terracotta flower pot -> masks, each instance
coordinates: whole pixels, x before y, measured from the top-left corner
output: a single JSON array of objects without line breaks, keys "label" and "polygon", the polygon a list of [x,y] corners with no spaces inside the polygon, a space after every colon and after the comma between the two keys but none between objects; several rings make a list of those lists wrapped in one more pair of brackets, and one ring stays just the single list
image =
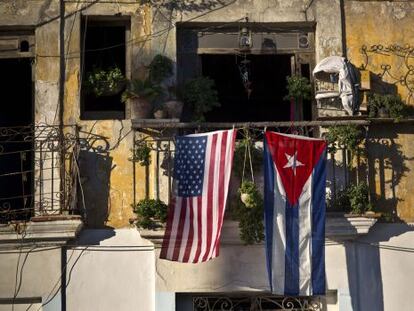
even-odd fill
[{"label": "terracotta flower pot", "polygon": [[137,98],[132,98],[130,99],[131,119],[147,119],[152,117],[152,105],[150,101],[144,98],[139,98],[135,97]]},{"label": "terracotta flower pot", "polygon": [[183,102],[176,100],[172,100],[165,103],[164,102],[165,111],[166,111],[169,118],[180,118],[183,110]]}]

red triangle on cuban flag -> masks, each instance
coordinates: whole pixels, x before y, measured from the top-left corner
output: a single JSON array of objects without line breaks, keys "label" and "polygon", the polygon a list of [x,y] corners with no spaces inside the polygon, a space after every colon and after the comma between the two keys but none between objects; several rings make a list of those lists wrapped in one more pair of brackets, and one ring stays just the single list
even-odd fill
[{"label": "red triangle on cuban flag", "polygon": [[265,134],[269,150],[286,193],[287,199],[292,207],[297,204],[305,184],[319,160],[326,147],[326,141],[302,136],[283,134],[272,132],[266,132]]}]

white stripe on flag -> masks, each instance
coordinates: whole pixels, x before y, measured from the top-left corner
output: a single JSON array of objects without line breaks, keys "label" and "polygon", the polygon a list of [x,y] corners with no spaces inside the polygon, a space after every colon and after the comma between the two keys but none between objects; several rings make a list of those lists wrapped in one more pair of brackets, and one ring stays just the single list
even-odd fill
[{"label": "white stripe on flag", "polygon": [[201,218],[201,251],[199,256],[197,262],[202,262],[202,260],[206,251],[207,237],[207,211],[208,201],[209,179],[209,175],[211,159],[211,153],[212,139],[214,135],[208,135],[206,147],[205,162],[203,187],[202,196],[202,204],[201,209],[202,213]]},{"label": "white stripe on flag", "polygon": [[219,187],[223,185],[219,185],[220,166],[222,143],[223,132],[218,135],[217,139],[215,156],[214,179],[216,181],[213,186],[214,186],[213,190],[212,213],[212,218],[213,222],[212,224],[211,239],[211,243],[209,251],[208,258],[211,258],[215,247],[215,239],[217,231],[218,223],[219,201]]},{"label": "white stripe on flag", "polygon": [[[234,138],[235,132],[236,131],[232,130],[228,132],[227,141],[225,148],[225,160],[224,158],[225,163],[230,163],[229,165],[225,165],[224,180],[224,186],[223,184],[224,190],[224,198],[223,196],[224,202],[221,203],[224,205],[223,208],[221,215],[218,216],[221,217],[221,223],[223,222],[223,218],[224,216],[227,198],[228,191],[232,168],[232,160],[234,148]],[[216,244],[214,248],[213,258],[218,256],[217,252],[219,248],[219,240],[221,233],[221,227],[220,227],[215,238],[217,240]]]},{"label": "white stripe on flag", "polygon": [[303,190],[298,202],[299,206],[299,294],[304,296],[311,295],[311,268],[312,270],[311,260],[312,256],[311,251],[311,234],[312,230],[311,225],[311,206],[312,202],[311,198],[312,190],[312,178],[313,174],[311,174],[308,179],[303,188]]},{"label": "white stripe on flag", "polygon": [[[182,208],[185,210],[186,210],[184,226],[182,237],[182,239],[180,242],[180,249],[178,259],[178,261],[182,262],[185,252],[188,238],[190,223],[190,207],[188,203]],[[191,198],[187,198],[186,201],[192,200],[191,199]]]},{"label": "white stripe on flag", "polygon": [[174,216],[171,231],[171,236],[169,242],[168,249],[167,258],[172,258],[176,241],[176,237],[178,232],[179,222],[179,218],[181,210],[182,201],[182,197],[177,197],[175,202],[174,211]]},{"label": "white stripe on flag", "polygon": [[286,240],[286,221],[285,217],[286,199],[286,194],[275,164],[273,163],[275,175],[274,206],[275,207],[274,211],[273,230],[279,233],[273,233],[272,258],[272,274],[271,278],[272,282],[273,292],[284,296],[285,272],[285,262]]},{"label": "white stripe on flag", "polygon": [[193,224],[193,240],[190,254],[189,258],[189,262],[194,262],[194,258],[197,250],[198,240],[199,240],[198,233],[198,197],[194,197],[192,198],[193,212],[193,220],[192,218]]}]

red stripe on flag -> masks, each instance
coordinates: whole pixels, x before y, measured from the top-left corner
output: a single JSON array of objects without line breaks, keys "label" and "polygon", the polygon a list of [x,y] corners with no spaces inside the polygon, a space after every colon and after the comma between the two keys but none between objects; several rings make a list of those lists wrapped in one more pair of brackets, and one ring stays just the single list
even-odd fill
[{"label": "red stripe on flag", "polygon": [[193,199],[189,197],[188,202],[188,208],[190,213],[189,220],[189,229],[187,243],[185,250],[185,251],[182,262],[188,262],[192,247],[194,231],[193,225],[194,213]]},{"label": "red stripe on flag", "polygon": [[178,230],[176,237],[175,245],[172,260],[177,261],[178,261],[181,246],[185,220],[186,216],[187,208],[187,204],[188,198],[183,198],[181,202],[180,212]]},{"label": "red stripe on flag", "polygon": [[[167,258],[167,253],[168,251],[172,228],[172,221],[168,221],[164,237],[161,251],[160,258]],[[174,217],[174,213],[176,201],[174,197],[173,197],[170,204],[169,203],[168,214],[168,220],[172,220]]]},{"label": "red stripe on flag", "polygon": [[207,239],[205,252],[202,261],[206,261],[209,257],[211,247],[212,237],[213,215],[213,209],[215,208],[214,203],[214,182],[216,182],[215,174],[216,156],[216,152],[218,135],[214,134],[212,138],[211,149],[210,155],[209,159],[205,159],[210,162],[208,175],[207,206],[207,221],[206,225],[207,233],[206,237]]},{"label": "red stripe on flag", "polygon": [[216,235],[214,238],[215,239],[214,246],[214,251],[212,256],[218,255],[219,247],[219,243],[221,228],[223,221],[224,212],[225,204],[225,194],[224,196],[225,188],[225,177],[226,173],[225,166],[226,162],[227,136],[228,131],[223,134],[221,149],[220,152],[221,156],[219,174],[218,205],[219,203],[218,210],[218,223]]},{"label": "red stripe on flag", "polygon": [[197,264],[201,251],[202,233],[201,229],[202,219],[202,214],[201,216],[202,210],[202,198],[200,195],[197,199],[197,228],[198,238],[197,249],[194,258],[193,262]]}]

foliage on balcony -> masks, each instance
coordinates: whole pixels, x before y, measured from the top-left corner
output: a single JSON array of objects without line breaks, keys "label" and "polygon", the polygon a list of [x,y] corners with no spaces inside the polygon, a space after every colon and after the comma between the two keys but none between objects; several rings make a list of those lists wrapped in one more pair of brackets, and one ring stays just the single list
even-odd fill
[{"label": "foliage on balcony", "polygon": [[326,133],[325,138],[328,142],[328,153],[334,154],[340,149],[346,149],[350,151],[351,155],[351,160],[348,164],[352,165],[352,161],[357,154],[362,154],[364,149],[361,145],[364,139],[363,132],[361,128],[355,125],[342,125],[340,126],[333,126],[328,128],[328,132]]},{"label": "foliage on balcony", "polygon": [[330,209],[337,210],[342,210],[349,213],[354,214],[360,215],[364,213],[373,209],[372,205],[369,201],[369,190],[368,185],[364,182],[362,182],[358,184],[351,184],[346,188],[341,190],[336,193],[335,198],[328,198],[328,205]]},{"label": "foliage on balcony", "polygon": [[378,117],[389,117],[394,119],[399,120],[408,116],[412,113],[412,107],[408,106],[402,99],[400,95],[388,94],[384,95],[375,93],[369,95],[368,99],[368,103],[369,117],[373,118]]},{"label": "foliage on balcony", "polygon": [[137,226],[146,229],[155,229],[160,226],[160,222],[162,224],[166,222],[167,218],[167,206],[164,202],[160,200],[150,199],[143,199],[136,204],[132,206],[134,213],[138,215]]},{"label": "foliage on balcony", "polygon": [[204,114],[210,111],[215,107],[219,107],[220,105],[218,98],[218,94],[216,89],[214,80],[206,77],[198,77],[187,82],[184,86],[182,91],[184,103],[192,110],[193,118],[195,121],[199,121],[201,122],[205,120]]}]

